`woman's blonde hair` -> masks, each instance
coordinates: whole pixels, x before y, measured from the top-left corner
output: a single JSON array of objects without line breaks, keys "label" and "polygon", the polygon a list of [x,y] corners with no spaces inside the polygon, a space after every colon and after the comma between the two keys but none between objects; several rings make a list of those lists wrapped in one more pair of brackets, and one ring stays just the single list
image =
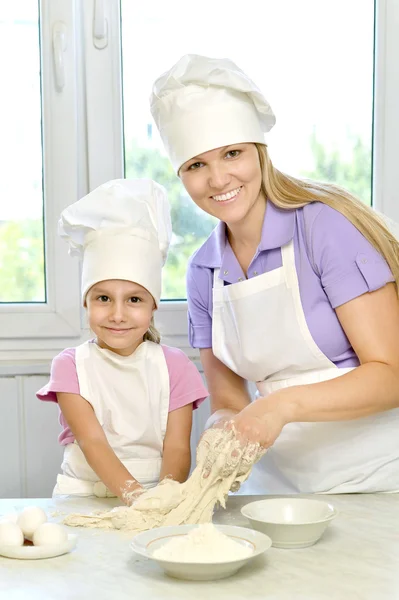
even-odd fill
[{"label": "woman's blonde hair", "polygon": [[272,201],[274,205],[281,209],[293,209],[302,207],[309,203],[316,201],[321,202],[335,209],[345,216],[386,260],[394,276],[398,293],[399,295],[399,242],[387,228],[383,221],[375,212],[345,190],[333,184],[299,179],[285,174],[276,169],[273,165],[268,154],[266,145],[256,143],[263,177],[261,188],[264,196]]},{"label": "woman's blonde hair", "polygon": [[154,323],[154,317],[152,317],[151,320],[149,328],[145,334],[143,339],[145,340],[143,341],[150,341],[159,344],[161,340],[161,336]]}]

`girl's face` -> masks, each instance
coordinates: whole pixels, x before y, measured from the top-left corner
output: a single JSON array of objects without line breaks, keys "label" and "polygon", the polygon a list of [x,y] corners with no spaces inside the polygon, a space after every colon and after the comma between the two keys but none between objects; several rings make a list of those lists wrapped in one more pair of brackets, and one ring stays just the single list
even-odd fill
[{"label": "girl's face", "polygon": [[124,356],[131,355],[143,341],[143,337],[149,328],[155,305],[152,295],[144,288],[138,284],[123,280],[107,280],[95,284],[89,291],[86,298],[86,304],[90,328],[96,334],[99,346]]},{"label": "girl's face", "polygon": [[243,221],[254,206],[259,202],[265,202],[261,190],[262,175],[258,152],[254,143],[244,143],[211,150],[193,158],[183,164],[179,171],[180,177],[188,193],[193,200],[202,210],[228,224],[232,225]]}]

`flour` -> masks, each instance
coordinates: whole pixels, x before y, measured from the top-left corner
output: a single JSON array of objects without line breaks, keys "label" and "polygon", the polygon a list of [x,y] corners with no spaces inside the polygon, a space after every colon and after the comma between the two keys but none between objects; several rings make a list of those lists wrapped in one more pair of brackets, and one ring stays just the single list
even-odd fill
[{"label": "flour", "polygon": [[266,451],[257,444],[249,443],[243,447],[232,429],[210,428],[204,434],[197,448],[197,465],[189,479],[183,484],[169,479],[162,480],[157,486],[146,491],[130,507],[122,506],[106,512],[95,512],[89,515],[79,514],[71,514],[64,519],[63,523],[70,526],[115,529],[125,529],[137,533],[157,527],[184,524],[210,523],[216,503],[225,508],[229,490],[236,490],[238,486],[248,478],[252,467]]},{"label": "flour", "polygon": [[251,549],[235,541],[221,532],[213,524],[204,524],[192,530],[186,535],[175,537],[153,552],[153,557],[162,560],[167,560],[179,562],[197,562],[204,563],[227,562],[246,558],[254,552]]}]

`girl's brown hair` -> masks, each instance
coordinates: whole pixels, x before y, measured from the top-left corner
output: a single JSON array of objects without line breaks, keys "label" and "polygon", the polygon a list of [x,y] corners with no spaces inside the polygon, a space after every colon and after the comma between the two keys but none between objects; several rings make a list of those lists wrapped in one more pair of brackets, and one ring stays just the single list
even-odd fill
[{"label": "girl's brown hair", "polygon": [[150,341],[159,344],[161,339],[161,336],[154,323],[154,317],[152,317],[148,331],[145,333],[144,337],[144,341]]}]

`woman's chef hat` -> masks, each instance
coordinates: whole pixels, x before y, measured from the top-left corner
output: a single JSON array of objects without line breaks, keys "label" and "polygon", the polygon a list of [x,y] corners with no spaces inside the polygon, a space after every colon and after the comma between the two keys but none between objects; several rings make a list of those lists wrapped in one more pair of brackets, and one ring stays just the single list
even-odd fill
[{"label": "woman's chef hat", "polygon": [[215,59],[190,54],[182,57],[174,66],[155,81],[150,101],[152,115],[158,128],[166,150],[177,173],[184,162],[203,152],[237,143],[265,143],[264,134],[270,130],[275,123],[275,117],[270,106],[256,85],[229,59]]},{"label": "woman's chef hat", "polygon": [[68,207],[62,212],[59,222],[59,235],[69,243],[71,255],[79,255],[82,259],[82,296],[83,304],[90,288],[98,282],[113,279],[120,279],[136,282],[148,290],[153,296],[157,307],[160,301],[162,268],[166,260],[172,231],[169,207],[166,190],[160,185],[149,179],[124,180],[120,179],[106,182],[78,201]]}]

